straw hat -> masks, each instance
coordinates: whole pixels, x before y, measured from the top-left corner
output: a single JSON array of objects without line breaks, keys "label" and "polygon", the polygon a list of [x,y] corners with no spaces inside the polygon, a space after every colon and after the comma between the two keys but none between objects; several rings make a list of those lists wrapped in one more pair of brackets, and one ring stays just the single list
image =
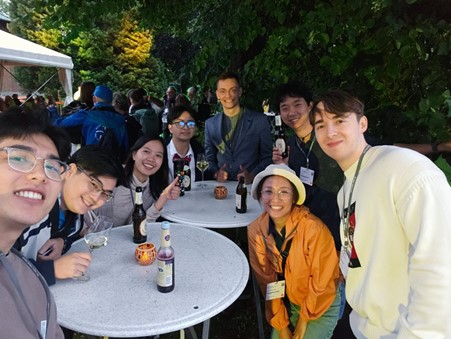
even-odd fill
[{"label": "straw hat", "polygon": [[304,186],[300,179],[291,168],[284,164],[271,164],[264,170],[256,175],[253,181],[252,186],[252,197],[257,201],[257,189],[261,180],[268,176],[277,175],[285,178],[291,182],[296,188],[298,192],[299,198],[296,204],[301,206],[305,200],[306,195]]}]

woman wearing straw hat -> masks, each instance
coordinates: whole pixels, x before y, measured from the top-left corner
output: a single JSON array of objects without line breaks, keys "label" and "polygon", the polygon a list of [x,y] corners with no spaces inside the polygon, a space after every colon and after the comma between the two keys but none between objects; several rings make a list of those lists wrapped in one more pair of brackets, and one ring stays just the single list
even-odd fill
[{"label": "woman wearing straw hat", "polygon": [[250,262],[265,300],[266,319],[273,328],[271,338],[330,338],[339,318],[341,297],[337,287],[338,269],[338,260],[333,238],[328,229],[319,218],[310,213],[308,209],[302,205],[305,199],[305,189],[300,179],[287,165],[271,165],[255,176],[252,187],[252,195],[261,205],[264,211],[248,228],[249,254]]}]

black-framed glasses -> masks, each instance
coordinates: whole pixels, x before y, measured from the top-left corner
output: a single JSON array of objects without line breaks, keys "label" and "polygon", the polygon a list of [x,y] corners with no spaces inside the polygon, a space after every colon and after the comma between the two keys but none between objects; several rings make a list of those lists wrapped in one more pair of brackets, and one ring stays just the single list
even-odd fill
[{"label": "black-framed glasses", "polygon": [[46,159],[36,156],[32,151],[25,149],[13,147],[4,147],[0,149],[0,150],[6,152],[7,156],[8,164],[12,169],[17,171],[26,173],[30,172],[34,169],[36,165],[38,160],[43,160],[43,164],[45,175],[50,179],[56,181],[62,181],[63,179],[62,174],[66,172],[68,168],[67,164],[59,160],[50,158]]},{"label": "black-framed glasses", "polygon": [[188,129],[192,129],[196,127],[196,124],[194,120],[190,120],[185,122],[186,121],[180,120],[176,120],[171,123],[177,127],[177,128],[182,129],[186,126]]},{"label": "black-framed glasses", "polygon": [[97,179],[85,171],[81,166],[77,166],[77,169],[87,176],[90,180],[90,185],[89,187],[90,191],[96,193],[100,193],[100,198],[106,202],[110,201],[113,197],[113,192],[111,191],[104,190],[103,187],[102,183]]},{"label": "black-framed glasses", "polygon": [[271,189],[265,189],[261,191],[261,195],[264,200],[268,200],[273,199],[276,194],[280,200],[287,200],[291,199],[292,195],[293,194],[291,190],[283,189],[280,190],[276,192]]}]

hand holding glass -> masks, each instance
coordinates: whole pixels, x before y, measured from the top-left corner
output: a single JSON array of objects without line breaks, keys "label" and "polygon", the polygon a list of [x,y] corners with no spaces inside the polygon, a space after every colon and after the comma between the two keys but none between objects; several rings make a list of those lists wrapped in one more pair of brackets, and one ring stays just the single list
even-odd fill
[{"label": "hand holding glass", "polygon": [[[94,221],[92,225],[88,228],[84,236],[84,239],[87,244],[89,248],[89,252],[92,253],[94,249],[100,248],[107,245],[109,235],[111,231],[113,225],[113,221],[109,218],[105,216],[97,216]],[[87,272],[85,272],[79,277],[76,278],[81,281],[88,281],[90,278]]]},{"label": "hand holding glass", "polygon": [[206,158],[205,159],[205,154],[201,153],[197,155],[196,166],[201,172],[202,174],[202,182],[200,186],[202,188],[206,188],[206,186],[204,183],[204,174],[205,170],[209,167],[209,164]]}]

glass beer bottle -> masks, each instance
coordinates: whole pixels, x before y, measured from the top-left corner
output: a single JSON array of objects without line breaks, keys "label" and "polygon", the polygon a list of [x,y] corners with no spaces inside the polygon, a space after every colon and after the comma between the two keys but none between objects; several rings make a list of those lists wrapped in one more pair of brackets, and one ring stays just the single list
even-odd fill
[{"label": "glass beer bottle", "polygon": [[244,177],[240,177],[239,182],[236,189],[236,212],[239,213],[246,213],[247,209],[247,188],[244,182]]},{"label": "glass beer bottle", "polygon": [[157,287],[159,292],[166,293],[170,292],[174,289],[175,283],[175,265],[174,267],[175,255],[174,250],[171,246],[170,223],[164,220],[161,225],[161,240],[160,247],[157,253]]},{"label": "glass beer bottle", "polygon": [[134,209],[132,215],[133,228],[134,232],[133,237],[133,243],[141,243],[146,242],[147,239],[145,223],[141,223],[146,217],[146,213],[143,208],[142,191],[142,187],[136,187],[135,192],[135,204]]}]

